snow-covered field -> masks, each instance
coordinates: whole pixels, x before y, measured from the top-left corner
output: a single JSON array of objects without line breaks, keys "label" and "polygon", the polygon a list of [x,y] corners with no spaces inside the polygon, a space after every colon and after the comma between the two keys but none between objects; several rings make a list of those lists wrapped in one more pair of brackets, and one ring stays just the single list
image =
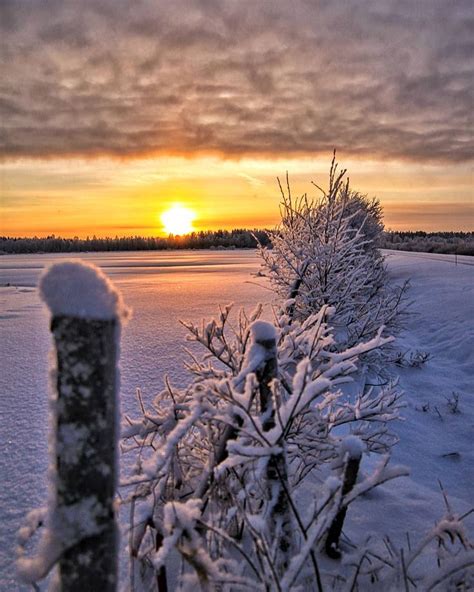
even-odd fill
[{"label": "snow-covered field", "polygon": [[[361,531],[367,534],[384,532],[394,540],[406,545],[408,532],[412,544],[447,512],[440,488],[440,482],[446,492],[453,511],[461,515],[474,507],[474,259],[467,257],[459,258],[457,267],[452,255],[396,252],[386,252],[391,277],[396,283],[410,278],[411,317],[408,321],[406,329],[397,341],[397,350],[428,353],[431,358],[420,367],[399,367],[400,385],[405,393],[406,408],[403,413],[403,421],[398,422],[395,429],[401,442],[393,449],[392,462],[409,466],[411,477],[396,480],[378,489],[368,498],[353,508],[346,530],[348,536],[358,541]],[[466,521],[472,539],[474,533],[474,516],[470,515]]]},{"label": "snow-covered field", "polygon": [[[459,257],[455,266],[453,256],[387,252],[387,262],[394,282],[411,279],[412,315],[397,343],[399,351],[426,352],[431,356],[421,367],[400,367],[400,384],[406,394],[405,420],[396,426],[400,441],[393,453],[394,461],[411,467],[411,476],[390,482],[350,508],[345,531],[354,543],[372,533],[385,532],[395,541],[406,541],[406,532],[413,541],[444,513],[444,503],[437,480],[442,482],[454,510],[462,514],[474,506],[474,396],[472,392],[474,352],[474,260],[468,257]],[[122,411],[135,414],[135,387],[141,387],[145,400],[161,387],[165,372],[178,381],[182,373],[184,329],[178,324],[178,318],[193,320],[214,315],[218,305],[232,302],[251,309],[258,301],[270,302],[272,294],[254,283],[251,273],[258,270],[258,257],[250,251],[203,252],[82,254],[77,256],[101,266],[122,291],[126,303],[134,309],[133,318],[124,330],[121,356],[122,378]],[[0,591],[17,590],[13,567],[15,532],[27,511],[43,504],[46,494],[47,441],[47,373],[50,342],[47,314],[39,300],[35,287],[42,267],[64,258],[61,254],[0,257],[0,483]],[[473,515],[465,520],[473,532]]]}]

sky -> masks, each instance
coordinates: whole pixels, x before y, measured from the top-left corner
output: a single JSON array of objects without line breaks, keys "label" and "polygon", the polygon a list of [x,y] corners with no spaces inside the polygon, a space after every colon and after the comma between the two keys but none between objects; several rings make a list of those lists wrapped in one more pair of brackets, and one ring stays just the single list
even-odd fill
[{"label": "sky", "polygon": [[178,203],[195,211],[195,229],[272,226],[278,222],[279,193],[276,178],[288,172],[294,193],[317,193],[310,181],[325,186],[333,148],[350,177],[352,188],[379,199],[384,207],[386,227],[394,229],[474,230],[473,161],[474,157],[473,112],[474,5],[468,0],[195,0],[81,0],[0,0],[0,55],[2,62],[0,82],[0,233],[11,236],[157,235],[165,233],[160,215]]}]

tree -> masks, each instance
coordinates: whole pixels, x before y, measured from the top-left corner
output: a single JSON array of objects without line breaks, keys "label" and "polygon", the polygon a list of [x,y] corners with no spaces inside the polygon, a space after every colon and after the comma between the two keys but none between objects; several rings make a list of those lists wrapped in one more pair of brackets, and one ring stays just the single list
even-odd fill
[{"label": "tree", "polygon": [[334,306],[335,312],[333,319],[334,327],[338,334],[340,345],[350,347],[360,340],[374,336],[382,326],[389,332],[393,332],[400,324],[400,314],[404,308],[407,286],[389,287],[383,258],[376,246],[383,230],[382,211],[377,199],[372,200],[350,189],[345,170],[339,171],[334,155],[329,172],[329,185],[326,191],[318,187],[322,193],[322,199],[311,199],[306,194],[298,198],[293,198],[288,177],[285,190],[279,180],[281,196],[281,223],[275,230],[268,232],[270,246],[259,246],[262,263],[260,274],[268,278],[273,289],[286,304],[284,313],[293,318],[305,319],[325,305]]}]

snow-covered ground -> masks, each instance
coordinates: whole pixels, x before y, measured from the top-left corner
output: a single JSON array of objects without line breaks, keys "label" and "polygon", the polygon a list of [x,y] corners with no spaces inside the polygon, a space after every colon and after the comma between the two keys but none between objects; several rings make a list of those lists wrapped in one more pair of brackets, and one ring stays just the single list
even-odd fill
[{"label": "snow-covered ground", "polygon": [[[412,316],[398,342],[399,351],[426,352],[431,356],[421,367],[406,367],[399,370],[401,386],[406,394],[405,420],[396,426],[400,441],[393,454],[394,461],[411,467],[411,476],[387,484],[350,508],[345,532],[354,543],[374,532],[385,532],[395,541],[406,541],[406,532],[414,540],[444,513],[444,504],[438,481],[442,482],[455,511],[462,513],[474,506],[474,396],[472,392],[474,352],[474,259],[460,256],[456,266],[453,256],[387,252],[387,260],[393,281],[411,280]],[[259,301],[270,302],[271,293],[252,283],[251,273],[259,269],[256,254],[248,251],[221,252],[203,252],[82,254],[76,256],[100,265],[122,291],[125,302],[134,309],[133,317],[124,331],[122,349],[122,411],[135,413],[135,387],[140,386],[146,400],[161,387],[165,372],[178,381],[182,375],[182,350],[184,331],[177,318],[192,320],[213,316],[218,305],[233,301],[238,306],[252,307]],[[17,255],[0,257],[0,591],[20,589],[15,582],[13,565],[15,533],[27,511],[44,503],[46,492],[47,441],[47,369],[50,344],[47,315],[35,288],[42,267],[65,258],[61,255]],[[473,532],[473,515],[466,520]]]},{"label": "snow-covered ground", "polygon": [[[392,280],[399,283],[410,278],[411,315],[404,331],[398,338],[396,346],[400,352],[427,353],[431,357],[419,367],[402,367],[397,370],[405,397],[406,407],[403,412],[403,420],[393,426],[401,442],[393,449],[392,462],[410,467],[410,477],[398,479],[376,490],[369,497],[350,508],[345,533],[354,541],[361,541],[361,535],[379,537],[382,530],[398,545],[407,545],[407,533],[412,545],[439,519],[447,512],[440,486],[445,490],[453,511],[461,515],[474,507],[474,258],[460,257],[456,266],[452,255],[446,255],[387,251],[386,256]],[[466,520],[471,539],[474,535],[474,517],[472,513]]]}]

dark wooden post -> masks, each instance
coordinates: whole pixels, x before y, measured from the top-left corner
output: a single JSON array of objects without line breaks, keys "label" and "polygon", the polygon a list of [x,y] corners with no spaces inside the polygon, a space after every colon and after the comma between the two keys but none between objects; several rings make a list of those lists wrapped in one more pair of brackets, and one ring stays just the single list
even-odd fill
[{"label": "dark wooden post", "polygon": [[265,360],[257,370],[256,374],[259,385],[260,409],[263,419],[263,430],[267,431],[275,427],[275,410],[273,404],[273,400],[271,388],[271,382],[278,377],[278,368],[276,342],[276,338],[266,339],[260,339],[257,337],[253,341],[265,351]]},{"label": "dark wooden post", "polygon": [[[344,463],[342,493],[343,497],[349,493],[353,488],[356,482],[363,450],[361,441],[357,437],[349,436],[342,444],[341,456],[346,459]],[[347,511],[347,506],[343,506],[339,510],[330,527],[328,533],[325,546],[326,554],[333,559],[337,559],[341,557],[341,553],[339,549],[339,541]]]},{"label": "dark wooden post", "polygon": [[[280,576],[285,572],[289,564],[294,546],[293,531],[291,516],[291,510],[288,495],[290,491],[286,458],[285,443],[280,441],[281,452],[270,456],[267,467],[267,476],[269,496],[276,495],[276,500],[271,511],[271,523],[272,534],[276,535],[278,530],[279,540],[277,562],[277,569]],[[251,328],[253,343],[260,347],[264,353],[263,360],[256,372],[259,385],[260,407],[263,419],[262,424],[264,431],[269,431],[275,427],[275,411],[271,388],[272,381],[278,377],[278,370],[276,332],[274,326],[264,321],[256,321]]]},{"label": "dark wooden post", "polygon": [[117,484],[118,392],[118,375],[117,366],[120,319],[123,310],[119,293],[97,268],[77,262],[55,264],[43,277],[40,286],[40,293],[52,312],[51,329],[54,337],[56,354],[56,371],[53,375],[56,389],[55,452],[56,487],[50,517],[52,533],[62,550],[58,563],[60,590],[70,592],[100,591],[113,592],[117,589],[117,565],[118,531],[115,514],[114,499]]}]

